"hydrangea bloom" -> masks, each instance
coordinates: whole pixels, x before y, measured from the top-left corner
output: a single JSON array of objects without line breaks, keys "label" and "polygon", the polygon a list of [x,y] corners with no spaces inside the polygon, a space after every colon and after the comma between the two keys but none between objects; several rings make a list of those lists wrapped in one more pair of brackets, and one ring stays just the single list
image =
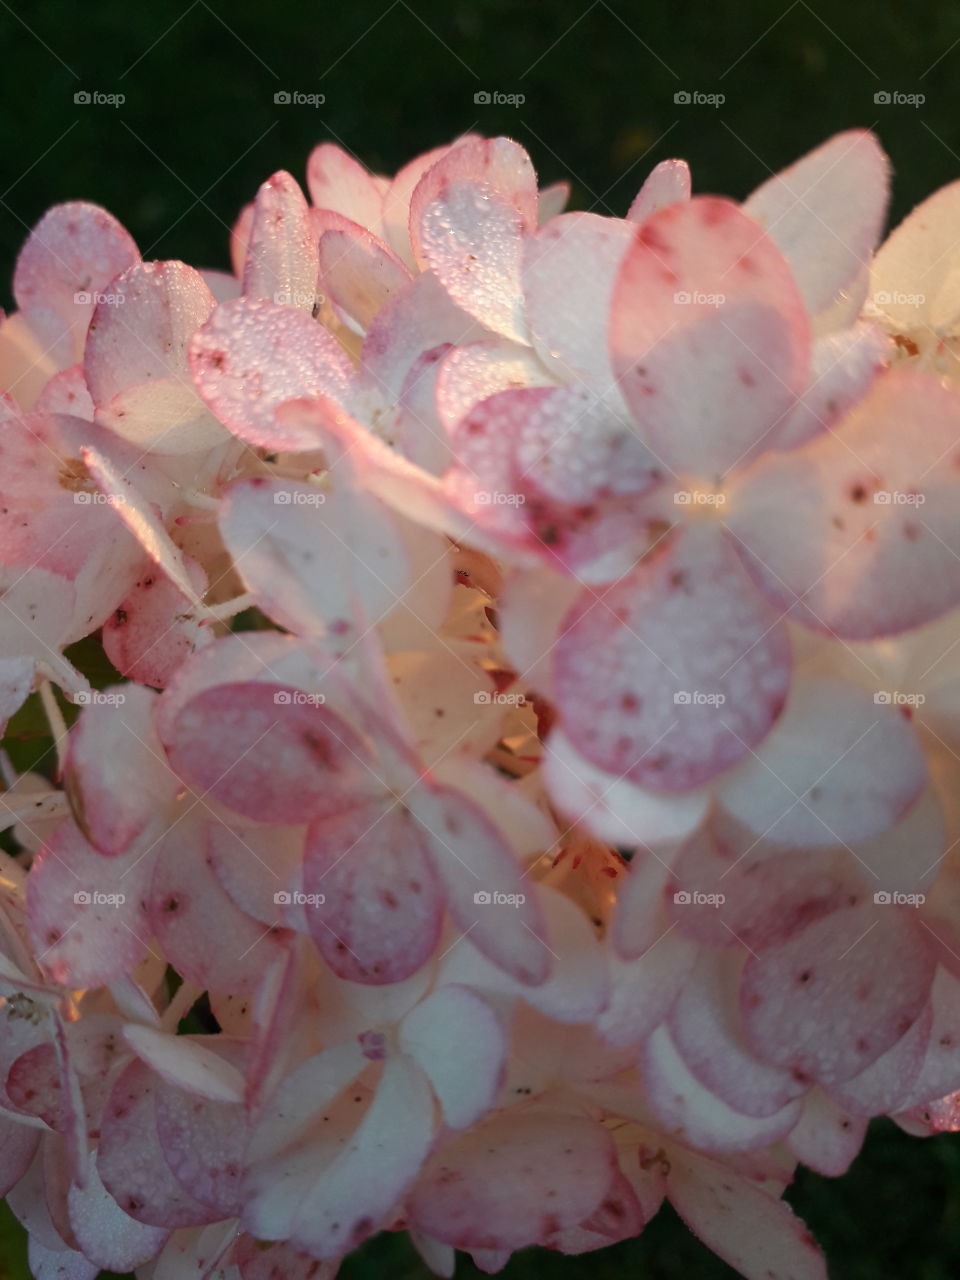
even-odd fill
[{"label": "hydrangea bloom", "polygon": [[[326,1278],[373,1232],[405,1229],[434,1273],[451,1277],[459,1248],[490,1274],[531,1244],[579,1254],[637,1235],[667,1198],[703,1242],[750,1280],[823,1280],[823,1255],[781,1196],[799,1164],[840,1176],[858,1153],[870,1117],[888,1115],[913,1135],[960,1128],[960,700],[959,183],[935,194],[883,242],[889,164],[873,136],[857,131],[835,137],[738,204],[693,192],[682,161],[657,166],[622,219],[563,212],[564,188],[539,189],[529,156],[512,140],[467,137],[417,158],[388,181],[326,143],[307,162],[307,196],[287,172],[269,178],[235,224],[232,275],[144,260],[109,213],[81,202],[54,207],[31,232],[13,273],[18,311],[0,325],[0,720],[38,690],[58,749],[52,777],[6,774],[0,880],[0,1189],[29,1233],[33,1275],[88,1280],[104,1267],[152,1280]],[[95,634],[119,676],[95,691],[64,649]],[[55,691],[81,709],[67,727]]]}]

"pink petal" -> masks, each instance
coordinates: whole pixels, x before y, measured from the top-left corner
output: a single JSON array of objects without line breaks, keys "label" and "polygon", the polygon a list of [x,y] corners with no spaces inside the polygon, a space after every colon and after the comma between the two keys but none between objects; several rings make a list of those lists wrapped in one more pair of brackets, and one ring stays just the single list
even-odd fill
[{"label": "pink petal", "polygon": [[137,854],[104,858],[91,847],[71,820],[62,824],[34,862],[28,882],[28,907],[32,942],[41,966],[56,981],[78,987],[104,985],[134,968],[148,949],[150,930],[143,904],[151,863]]},{"label": "pink petal", "polygon": [[890,340],[877,325],[861,323],[824,336],[814,342],[810,384],[774,436],[777,449],[792,449],[819,435],[850,412],[868,391],[874,380],[890,361],[891,347]]},{"label": "pink petal", "polygon": [[867,1128],[866,1118],[848,1113],[826,1094],[816,1088],[805,1098],[802,1116],[788,1138],[789,1148],[803,1164],[826,1176],[837,1177],[845,1173],[861,1149]]},{"label": "pink petal", "polygon": [[[164,572],[158,571],[145,573],[102,627],[101,636],[106,655],[119,672],[134,681],[159,688],[166,687],[181,664],[195,652],[211,642],[214,637],[210,627],[204,625],[188,598]],[[202,597],[207,589],[207,578],[200,563],[184,555],[183,564],[195,596]]]},{"label": "pink petal", "polygon": [[0,1192],[5,1197],[27,1172],[35,1156],[40,1138],[38,1130],[4,1116],[0,1120]]},{"label": "pink petal", "polygon": [[302,311],[263,300],[238,299],[218,306],[207,322],[194,334],[189,351],[190,366],[197,390],[211,411],[239,438],[263,447],[296,451],[316,448],[317,437],[278,426],[273,411],[287,400],[324,394],[342,401],[354,372],[345,352],[325,328]]},{"label": "pink petal", "polygon": [[317,300],[318,252],[306,201],[297,182],[289,173],[281,170],[260,186],[256,197],[246,250],[242,291],[248,298],[266,298],[276,303],[295,306],[312,316]]},{"label": "pink petal", "polygon": [[684,839],[700,825],[707,811],[710,796],[706,789],[671,795],[640,787],[616,774],[601,770],[577,751],[569,737],[557,727],[549,735],[544,765],[544,780],[552,800],[560,812],[583,823],[592,834],[610,844],[630,847]]},{"label": "pink petal", "polygon": [[933,620],[960,600],[960,520],[956,498],[957,443],[960,438],[960,396],[930,376],[911,366],[900,366],[876,379],[870,392],[837,428],[789,455],[770,455],[745,474],[741,486],[729,496],[727,520],[747,565],[765,593],[799,622],[827,633],[860,640],[894,634]]},{"label": "pink petal", "polygon": [[871,302],[896,332],[909,333],[932,327],[938,334],[949,335],[955,332],[960,315],[960,299],[957,292],[956,255],[956,221],[960,207],[960,183],[954,181],[941,188],[916,207],[889,236],[877,252],[872,264],[870,282]]},{"label": "pink petal", "polygon": [[98,294],[105,292],[111,280],[140,259],[136,245],[121,225],[105,210],[85,202],[73,202],[52,207],[33,229],[17,260],[13,288],[20,312],[62,369],[75,363],[82,356],[85,337]]},{"label": "pink petal", "polygon": [[519,145],[506,139],[469,141],[449,152],[425,173],[411,198],[410,225],[414,252],[423,266],[433,270],[451,298],[465,310],[495,332],[524,342],[526,331],[520,285],[523,231],[536,225],[536,179],[528,157]]},{"label": "pink petal", "polygon": [[282,1276],[284,1280],[334,1280],[339,1266],[335,1263],[318,1263],[311,1255],[300,1252],[285,1242],[269,1243],[257,1240],[248,1235],[242,1235],[232,1253],[232,1259],[239,1267],[242,1280],[277,1280]]},{"label": "pink petal", "polygon": [[540,908],[525,879],[512,844],[494,822],[466,794],[446,787],[418,787],[407,796],[406,803],[424,830],[434,866],[445,886],[449,911],[461,930],[470,932],[472,942],[485,956],[519,981],[536,986],[546,981],[551,969],[551,952],[543,937],[546,927]]},{"label": "pink petal", "polygon": [[219,1220],[217,1213],[193,1198],[175,1178],[166,1161],[157,1131],[153,1078],[148,1068],[138,1060],[134,1060],[117,1077],[103,1115],[97,1163],[99,1175],[106,1188],[122,1210],[146,1225],[171,1228],[197,1225]]},{"label": "pink petal", "polygon": [[691,176],[689,167],[684,160],[670,159],[658,163],[645,180],[626,215],[628,222],[641,223],[663,207],[691,199]]},{"label": "pink petal", "polygon": [[671,1203],[690,1228],[710,1249],[749,1280],[828,1280],[824,1260],[810,1232],[787,1204],[723,1166],[676,1148],[671,1151],[668,1190]]},{"label": "pink petal", "polygon": [[756,836],[785,846],[815,848],[869,840],[884,833],[904,816],[925,785],[926,766],[916,736],[897,708],[877,704],[865,689],[840,680],[808,678],[796,680],[786,711],[759,751],[723,781],[719,800],[725,812]]},{"label": "pink petal", "polygon": [[745,1041],[738,998],[745,954],[702,948],[696,968],[687,981],[669,1016],[670,1035],[675,1046],[692,1075],[728,1106],[748,1116],[768,1117],[776,1114],[805,1091],[805,1086],[793,1079],[789,1073],[760,1061],[750,1051]]},{"label": "pink petal", "polygon": [[243,1109],[237,1102],[203,1100],[180,1089],[164,1085],[156,1091],[157,1132],[167,1163],[177,1180],[190,1194],[224,1218],[238,1216],[242,1209],[241,1178],[248,1132]]},{"label": "pink petal", "polygon": [[424,174],[452,148],[447,144],[418,155],[399,170],[389,185],[383,197],[383,222],[386,242],[400,258],[408,268],[414,269],[417,265],[410,242],[410,203],[413,193]]},{"label": "pink petal", "polygon": [[[446,1122],[452,1129],[466,1129],[474,1125],[493,1106],[505,1070],[507,1043],[503,1028],[490,1005],[466,986],[448,984],[438,988],[410,1012],[401,1024],[398,1041],[400,1049],[418,1063],[428,1078],[441,1104]],[[458,1028],[456,1037],[451,1039],[450,1030],[454,1025]]]},{"label": "pink petal", "polygon": [[365,761],[366,751],[357,736],[342,718],[291,687],[251,681],[213,686],[187,702],[176,717],[174,741],[168,747],[173,766],[180,776],[213,795],[218,801],[256,821],[286,824],[305,822],[344,805],[344,795],[361,799],[380,790]]},{"label": "pink petal", "polygon": [[585,591],[569,615],[555,651],[554,675],[561,726],[592,764],[635,783],[670,792],[692,789],[738,761],[769,732],[785,700],[790,677],[790,649],[785,627],[757,596],[742,573],[733,552],[717,529],[694,525],[628,576],[602,592]]},{"label": "pink petal", "polygon": [[125,1038],[135,1053],[168,1084],[188,1092],[195,1097],[221,1103],[235,1103],[242,1100],[244,1093],[243,1078],[239,1071],[210,1049],[204,1047],[201,1039],[170,1035],[146,1026],[129,1025],[125,1030]]},{"label": "pink petal", "polygon": [[436,403],[438,416],[446,431],[452,435],[466,414],[490,395],[520,385],[541,385],[546,381],[544,371],[529,349],[501,338],[452,345],[438,367],[436,385]]},{"label": "pink petal", "polygon": [[578,1225],[598,1210],[616,1176],[613,1144],[605,1128],[584,1117],[549,1110],[515,1110],[500,1114],[440,1147],[432,1156],[414,1190],[410,1204],[410,1218],[417,1228],[460,1249],[513,1250],[539,1243],[564,1230]]},{"label": "pink petal", "polygon": [[524,245],[523,281],[531,336],[538,355],[545,364],[566,379],[585,380],[603,392],[613,381],[606,331],[618,273],[631,241],[631,228],[623,221],[578,211],[554,218]]},{"label": "pink petal", "polygon": [[698,948],[676,930],[667,929],[639,958],[627,962],[614,955],[611,960],[612,974],[612,991],[609,1004],[597,1021],[598,1030],[610,1044],[619,1046],[637,1044],[646,1039],[670,1012],[697,960]]},{"label": "pink petal", "polygon": [[31,1274],[34,1280],[94,1280],[100,1273],[100,1266],[73,1249],[51,1250],[31,1236],[28,1247],[28,1256]]},{"label": "pink petal", "polygon": [[889,161],[873,134],[860,129],[838,134],[756,189],[743,206],[782,250],[795,274],[806,306],[812,314],[828,309],[870,260],[885,220],[889,187]]},{"label": "pink petal", "polygon": [[355,159],[340,147],[331,143],[324,143],[316,147],[310,154],[307,165],[307,184],[313,204],[319,209],[330,210],[343,215],[382,238],[383,197],[374,177]]},{"label": "pink petal", "polygon": [[185,979],[213,992],[248,994],[258,986],[264,971],[274,962],[286,943],[283,931],[252,919],[234,905],[214,875],[204,841],[202,823],[181,818],[179,826],[174,825],[157,849],[155,866],[146,904],[153,932],[169,961]]},{"label": "pink petal", "polygon": [[104,692],[115,695],[116,702],[100,701],[85,708],[70,736],[65,770],[66,786],[87,838],[98,852],[110,856],[123,855],[147,829],[159,810],[173,803],[179,784],[166,765],[153,725],[155,694],[134,684],[108,687]]},{"label": "pink petal", "polygon": [[387,301],[401,291],[412,277],[400,260],[372,235],[357,227],[357,232],[333,229],[324,232],[319,241],[319,278],[321,289],[336,308],[358,324],[362,331],[366,331]]},{"label": "pink petal", "polygon": [[115,281],[95,310],[84,356],[84,372],[91,396],[97,408],[97,421],[138,446],[162,453],[183,453],[211,447],[224,439],[224,430],[206,412],[191,383],[187,363],[187,349],[193,332],[207,320],[216,303],[199,273],[179,261],[136,264]]},{"label": "pink petal", "polygon": [[538,193],[538,225],[542,226],[552,218],[558,216],[562,213],[570,195],[571,185],[568,181],[560,181],[541,188]]},{"label": "pink petal", "polygon": [[767,446],[767,436],[791,407],[806,381],[809,361],[809,324],[787,264],[773,243],[731,203],[707,196],[665,207],[636,229],[614,289],[609,335],[614,371],[646,441],[668,467],[717,477]]},{"label": "pink petal", "polygon": [[928,999],[936,965],[918,927],[905,915],[906,909],[868,905],[838,911],[813,923],[780,945],[750,958],[744,972],[741,1000],[745,1029],[754,1051],[768,1062],[792,1071],[799,1080],[848,1081],[888,1050],[910,1029]]},{"label": "pink petal", "polygon": [[104,1269],[119,1272],[130,1271],[153,1258],[160,1252],[169,1234],[168,1228],[144,1225],[124,1212],[103,1185],[98,1173],[95,1159],[90,1159],[85,1187],[72,1184],[68,1196],[71,1226],[83,1255]]},{"label": "pink petal", "polygon": [[[326,490],[300,482],[259,477],[233,483],[221,505],[220,524],[224,540],[248,588],[264,611],[282,625],[302,635],[329,634],[331,644],[343,651],[357,643],[356,611],[376,624],[393,611],[411,584],[412,572],[393,516],[365,494],[339,488]],[[331,574],[330,564],[340,562],[341,572]]]},{"label": "pink petal", "polygon": [[[856,1076],[830,1086],[830,1096],[853,1114],[868,1118],[893,1112],[903,1098],[907,1097],[922,1068],[928,1045],[931,1041],[932,1011],[929,1006],[924,1009],[906,1034],[888,1050]],[[934,1000],[939,992],[935,977],[933,991]]]},{"label": "pink petal", "polygon": [[960,1041],[960,982],[941,966],[937,970],[932,989],[932,1021],[919,1072],[905,1087],[897,1102],[898,1109],[904,1110],[930,1100],[939,1098],[960,1087],[960,1073],[958,1069],[957,1046]]},{"label": "pink petal", "polygon": [[52,377],[46,384],[36,402],[35,408],[37,412],[52,413],[82,418],[93,423],[95,410],[86,382],[82,364],[77,364]]},{"label": "pink petal", "polygon": [[423,831],[405,808],[383,799],[315,820],[308,830],[304,853],[304,890],[324,900],[307,911],[307,925],[317,947],[337,976],[350,981],[378,984],[402,981],[428,961],[440,934],[444,894],[430,859]]},{"label": "pink petal", "polygon": [[371,1235],[417,1175],[429,1149],[433,1128],[433,1101],[427,1081],[419,1068],[400,1056],[387,1061],[371,1105],[349,1143],[316,1177],[295,1215],[291,1243],[319,1258],[336,1258]]},{"label": "pink petal", "polygon": [[765,1117],[746,1116],[736,1111],[702,1085],[689,1070],[678,1051],[666,1025],[660,1025],[646,1042],[641,1059],[645,1098],[664,1132],[702,1151],[732,1152],[757,1148],[783,1139],[796,1124],[801,1108],[799,1101],[789,1101],[779,1110]]}]

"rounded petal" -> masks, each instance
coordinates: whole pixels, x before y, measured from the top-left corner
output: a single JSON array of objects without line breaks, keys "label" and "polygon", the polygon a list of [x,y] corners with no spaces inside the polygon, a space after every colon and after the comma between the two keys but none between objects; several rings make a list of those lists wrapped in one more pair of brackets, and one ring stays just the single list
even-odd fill
[{"label": "rounded petal", "polygon": [[768,734],[784,703],[790,679],[790,648],[785,626],[761,600],[739,568],[736,556],[717,529],[696,525],[627,577],[601,592],[585,591],[571,612],[556,647],[553,673],[563,730],[594,765],[632,782],[668,792],[690,790],[738,761]]},{"label": "rounded petal", "polygon": [[615,284],[609,331],[614,370],[645,439],[667,467],[717,477],[769,446],[768,435],[794,403],[806,382],[809,363],[809,323],[789,267],[772,241],[732,203],[709,196],[664,207],[636,229]]}]

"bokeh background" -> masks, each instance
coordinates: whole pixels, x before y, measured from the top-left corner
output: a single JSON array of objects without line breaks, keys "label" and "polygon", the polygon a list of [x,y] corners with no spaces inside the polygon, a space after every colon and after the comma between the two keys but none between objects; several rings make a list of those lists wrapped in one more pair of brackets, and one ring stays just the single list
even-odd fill
[{"label": "bokeh background", "polygon": [[[742,197],[770,174],[838,130],[861,125],[876,129],[894,163],[894,222],[931,190],[960,176],[960,6],[939,0],[631,0],[356,0],[349,2],[274,0],[85,0],[0,0],[0,305],[11,306],[9,280],[15,256],[29,228],[52,202],[78,197],[102,203],[131,230],[145,257],[180,257],[196,265],[226,267],[228,228],[261,181],[282,166],[302,179],[307,153],[320,139],[337,141],[379,172],[389,173],[414,154],[468,130],[511,135],[528,148],[543,181],[572,180],[572,207],[622,215],[652,164],[675,154],[691,161],[696,189]],[[802,1172],[788,1197],[825,1245],[833,1280],[952,1280],[960,1274],[960,1141],[949,1135],[922,1143],[879,1121],[849,1175],[838,1182]],[[660,1280],[722,1280],[733,1276],[665,1209],[638,1241],[577,1259],[537,1252],[516,1256],[505,1277]],[[343,1280],[417,1280],[428,1275],[401,1236],[375,1239],[344,1265]],[[27,1278],[23,1240],[8,1210],[0,1207],[0,1280]],[[14,763],[44,755],[43,728],[28,715],[11,724]],[[277,95],[324,97],[322,104],[277,100]],[[477,94],[504,95],[509,102],[478,102]],[[457,1276],[479,1275],[465,1258]]]}]

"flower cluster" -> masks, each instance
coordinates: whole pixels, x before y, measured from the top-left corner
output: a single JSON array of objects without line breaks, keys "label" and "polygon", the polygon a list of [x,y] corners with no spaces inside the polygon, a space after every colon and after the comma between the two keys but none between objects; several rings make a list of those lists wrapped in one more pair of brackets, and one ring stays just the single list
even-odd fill
[{"label": "flower cluster", "polygon": [[[29,1232],[34,1275],[89,1280],[102,1267],[154,1280],[334,1277],[343,1257],[377,1230],[406,1230],[434,1273],[452,1277],[458,1249],[489,1273],[531,1244],[578,1254],[639,1234],[666,1198],[706,1244],[750,1280],[824,1280],[822,1253],[782,1198],[798,1163],[837,1176],[852,1162],[872,1116],[889,1115],[913,1135],[960,1127],[960,309],[960,182],[933,195],[882,244],[889,164],[870,133],[843,133],[767,182],[744,203],[692,193],[687,165],[670,160],[652,170],[624,219],[563,210],[565,187],[539,188],[528,156],[514,141],[470,136],[417,158],[388,181],[326,143],[309,156],[306,195],[285,171],[266,180],[232,231],[233,275],[143,259],[130,235],[104,210],[78,201],[50,209],[22,247],[0,347],[0,721],[35,694],[47,712],[58,760],[45,776],[6,769],[0,873],[0,1191]],[[69,645],[96,635],[118,676],[93,689]]]}]

